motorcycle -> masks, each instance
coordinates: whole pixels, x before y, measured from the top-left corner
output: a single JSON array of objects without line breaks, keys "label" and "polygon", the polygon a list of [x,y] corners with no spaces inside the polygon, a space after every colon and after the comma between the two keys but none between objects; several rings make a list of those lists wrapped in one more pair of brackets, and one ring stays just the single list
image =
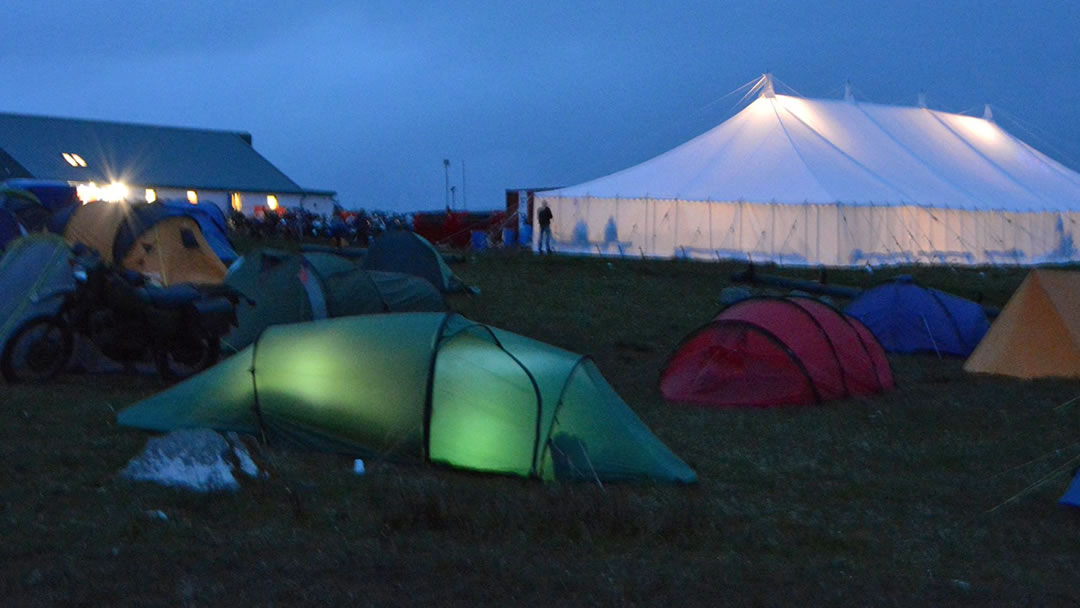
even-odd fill
[{"label": "motorcycle", "polygon": [[242,294],[225,285],[212,286],[181,284],[164,287],[152,285],[141,274],[107,265],[93,252],[78,252],[74,262],[75,291],[63,294],[58,314],[34,317],[24,322],[12,335],[0,356],[0,372],[8,382],[48,380],[67,367],[72,357],[76,337],[88,340],[107,358],[131,368],[140,363],[152,362],[159,375],[166,380],[182,379],[215,364],[220,355],[220,338],[237,324],[236,307]]}]

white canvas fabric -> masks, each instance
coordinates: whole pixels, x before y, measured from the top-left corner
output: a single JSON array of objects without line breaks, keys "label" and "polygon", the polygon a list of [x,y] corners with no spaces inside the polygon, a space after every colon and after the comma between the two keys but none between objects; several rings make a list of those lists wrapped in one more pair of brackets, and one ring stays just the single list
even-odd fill
[{"label": "white canvas fabric", "polygon": [[636,166],[576,186],[536,193],[537,202],[546,201],[555,213],[552,228],[558,250],[578,253],[710,259],[739,258],[797,264],[850,265],[923,262],[968,264],[1061,262],[1080,259],[1072,238],[1080,218],[1080,175],[1006,132],[991,119],[952,114],[919,107],[901,107],[842,100],[817,100],[773,94],[769,85],[763,94],[732,118],[687,143]]}]

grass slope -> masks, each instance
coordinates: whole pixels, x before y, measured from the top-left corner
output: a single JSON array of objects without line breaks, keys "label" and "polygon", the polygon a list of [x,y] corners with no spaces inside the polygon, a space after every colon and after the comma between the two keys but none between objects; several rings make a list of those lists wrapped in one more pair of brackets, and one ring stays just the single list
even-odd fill
[{"label": "grass slope", "polygon": [[[1056,504],[1078,455],[1079,408],[1057,406],[1080,394],[1080,382],[972,377],[961,370],[961,361],[921,357],[892,357],[898,389],[890,394],[811,407],[716,411],[666,405],[656,389],[657,371],[681,337],[713,316],[734,265],[490,254],[453,267],[481,296],[454,296],[454,308],[475,319],[594,356],[602,372],[657,435],[698,470],[701,481],[695,487],[562,485],[372,462],[367,475],[353,476],[347,457],[265,449],[271,480],[245,482],[240,493],[204,496],[116,479],[115,473],[146,444],[146,433],[115,426],[115,411],[162,388],[155,378],[67,376],[45,387],[0,386],[0,460],[5,473],[0,489],[0,601],[5,605],[612,605],[910,605],[1065,604],[1080,601],[1075,585],[1079,515]],[[930,285],[1002,305],[1022,278],[1022,271],[910,269]],[[867,285],[885,275],[836,270],[829,279],[838,284]],[[1002,507],[993,509],[1058,468],[1060,475]]]}]

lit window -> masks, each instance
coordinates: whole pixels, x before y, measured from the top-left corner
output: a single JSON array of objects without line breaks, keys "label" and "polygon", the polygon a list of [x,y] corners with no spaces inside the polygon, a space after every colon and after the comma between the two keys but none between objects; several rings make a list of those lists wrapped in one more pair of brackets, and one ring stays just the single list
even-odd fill
[{"label": "lit window", "polygon": [[276,210],[278,207],[278,198],[274,195],[267,195],[266,201],[267,203],[267,207],[271,210]]},{"label": "lit window", "polygon": [[187,190],[187,198],[188,202],[194,205],[198,203],[198,195],[196,191],[192,190]]},{"label": "lit window", "polygon": [[242,212],[242,205],[241,196],[239,192],[235,192],[231,194],[231,206],[234,211],[238,212]]},{"label": "lit window", "polygon": [[145,199],[147,203],[153,203],[157,200],[156,191],[150,187],[145,190]]},{"label": "lit window", "polygon": [[87,167],[87,163],[80,155],[72,153],[63,152],[62,155],[63,159],[72,167]]}]

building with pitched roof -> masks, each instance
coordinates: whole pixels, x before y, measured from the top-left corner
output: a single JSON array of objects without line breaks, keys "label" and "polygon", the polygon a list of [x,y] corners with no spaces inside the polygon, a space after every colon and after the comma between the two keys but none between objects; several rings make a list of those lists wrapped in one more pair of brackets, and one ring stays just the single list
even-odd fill
[{"label": "building with pitched roof", "polygon": [[27,178],[65,181],[78,186],[82,200],[187,200],[193,202],[212,202],[226,211],[235,210],[251,215],[257,208],[303,208],[318,214],[328,214],[333,211],[335,192],[301,187],[254,149],[251,134],[242,132],[161,126],[4,113],[0,113],[0,179]]}]

